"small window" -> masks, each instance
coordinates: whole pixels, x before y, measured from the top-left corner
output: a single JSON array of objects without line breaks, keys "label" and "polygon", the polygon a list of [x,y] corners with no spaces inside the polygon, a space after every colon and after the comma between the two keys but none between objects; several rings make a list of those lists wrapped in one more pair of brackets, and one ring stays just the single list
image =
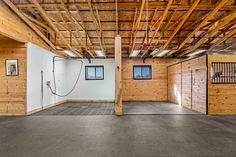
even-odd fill
[{"label": "small window", "polygon": [[104,80],[104,66],[85,66],[85,79],[88,80]]},{"label": "small window", "polygon": [[149,65],[136,65],[134,66],[133,67],[133,79],[136,80],[143,80],[152,79],[152,73],[151,66]]},{"label": "small window", "polygon": [[211,82],[214,84],[236,84],[236,63],[228,62],[213,62],[211,66]]}]

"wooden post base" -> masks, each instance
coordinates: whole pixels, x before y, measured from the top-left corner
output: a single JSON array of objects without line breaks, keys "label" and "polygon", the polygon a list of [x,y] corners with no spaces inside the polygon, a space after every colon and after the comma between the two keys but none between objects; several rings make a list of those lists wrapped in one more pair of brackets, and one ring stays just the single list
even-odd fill
[{"label": "wooden post base", "polygon": [[115,115],[118,116],[122,116],[123,114],[122,108],[119,106],[115,105]]}]

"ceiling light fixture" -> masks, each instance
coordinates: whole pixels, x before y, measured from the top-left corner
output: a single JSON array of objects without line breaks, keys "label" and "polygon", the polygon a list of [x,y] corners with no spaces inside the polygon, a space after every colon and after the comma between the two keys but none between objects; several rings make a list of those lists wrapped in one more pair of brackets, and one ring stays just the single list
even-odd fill
[{"label": "ceiling light fixture", "polygon": [[103,51],[101,50],[95,50],[96,55],[99,57],[104,57],[105,56]]},{"label": "ceiling light fixture", "polygon": [[153,50],[156,51],[152,53],[155,53],[153,54],[158,53],[154,56],[157,57],[162,57],[171,51],[169,50],[163,50],[158,52],[157,50]]},{"label": "ceiling light fixture", "polygon": [[130,57],[134,57],[138,56],[138,55],[140,51],[141,50],[133,50],[130,55]]},{"label": "ceiling light fixture", "polygon": [[72,57],[76,57],[77,55],[73,52],[69,50],[64,50],[64,54],[65,52],[68,56]]},{"label": "ceiling light fixture", "polygon": [[187,55],[189,57],[190,57],[201,54],[207,51],[208,50],[198,50],[194,51],[194,52]]}]

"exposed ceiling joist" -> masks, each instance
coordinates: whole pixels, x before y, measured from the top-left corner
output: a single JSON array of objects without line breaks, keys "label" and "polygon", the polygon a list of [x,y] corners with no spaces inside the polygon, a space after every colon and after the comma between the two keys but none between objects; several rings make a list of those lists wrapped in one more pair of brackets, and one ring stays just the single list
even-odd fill
[{"label": "exposed ceiling joist", "polygon": [[54,50],[56,50],[55,46],[54,46],[50,40],[46,38],[44,34],[42,34],[42,32],[33,25],[22,13],[23,12],[20,12],[10,0],[2,0],[19,16],[25,23],[27,23],[30,27],[30,28],[36,32],[49,46],[50,44],[50,47]]},{"label": "exposed ceiling joist", "polygon": [[[191,0],[191,1],[182,0],[164,1],[142,0],[129,2],[116,0],[112,1],[108,0],[99,1],[93,0],[74,1],[52,0],[43,1],[39,0],[33,0],[26,4],[26,0],[7,0],[14,3],[13,5],[18,7],[18,9],[29,22],[40,32],[42,37],[37,33],[36,38],[40,39],[45,38],[59,49],[59,47],[77,52],[89,52],[91,56],[98,57],[97,53],[93,50],[101,50],[110,55],[114,50],[114,36],[119,33],[122,39],[122,48],[123,54],[129,55],[136,50],[135,55],[141,52],[142,56],[149,57],[146,50],[154,50],[151,55],[163,56],[162,50],[168,50],[168,55],[176,53],[170,57],[186,57],[189,52],[199,48],[208,48],[209,44],[224,38],[236,23],[235,19],[231,20],[225,16],[229,13],[235,12],[236,8],[234,0],[215,0],[214,3],[210,1]],[[219,51],[228,47],[227,51],[232,50],[230,44],[236,42],[236,36],[231,36],[228,42],[222,42],[213,49]],[[38,9],[38,6],[34,4],[36,1],[42,10]],[[51,21],[47,20],[44,15],[48,16]],[[34,33],[36,31],[31,28]],[[50,45],[42,39],[46,44]],[[222,17],[226,17],[224,20]]]},{"label": "exposed ceiling joist", "polygon": [[139,16],[138,16],[136,21],[135,22],[133,26],[134,28],[133,39],[132,43],[131,50],[129,53],[130,56],[133,51],[135,47],[135,45],[136,39],[140,24],[140,21],[142,16],[145,3],[145,0],[142,0],[141,8],[140,9]]},{"label": "exposed ceiling joist", "polygon": [[178,48],[179,49],[181,49],[189,40],[196,32],[200,30],[200,28],[204,26],[208,20],[214,16],[217,12],[228,0],[221,0],[221,2],[210,12],[206,18],[204,18],[204,20],[196,27],[194,31],[189,34],[186,38],[180,45]]},{"label": "exposed ceiling joist", "polygon": [[22,12],[22,14],[32,22],[35,23],[35,24],[40,26],[47,30],[48,32],[53,33],[55,32],[49,27],[45,24],[43,22],[39,21],[27,14]]},{"label": "exposed ceiling joist", "polygon": [[208,13],[206,17],[202,20],[202,22],[198,25],[197,26],[186,38],[176,49],[171,51],[168,55],[168,56],[171,55],[179,50],[188,42],[189,42],[189,41],[195,34],[196,33],[206,24],[208,20],[212,18],[223,5],[225,5],[225,3],[229,0],[221,0],[210,13]]},{"label": "exposed ceiling joist", "polygon": [[[134,9],[140,7],[140,4],[136,2],[118,2],[118,9]],[[166,2],[164,1],[150,1],[148,5],[149,10],[150,9],[154,9],[158,8],[158,10],[164,10],[166,6]],[[180,4],[175,2],[170,7],[170,9],[178,10],[182,10],[185,11],[190,9],[191,5],[186,3]],[[114,7],[111,9],[115,9],[114,2],[93,2],[91,3],[93,6],[104,7]],[[211,4],[200,4],[202,5],[198,5],[196,9],[198,10],[205,11],[209,11],[214,9],[215,7],[215,5]],[[19,8],[33,8],[35,7],[34,4],[30,3],[20,3],[15,5]],[[87,3],[85,2],[69,2],[65,4],[67,5],[65,6],[87,6]],[[60,7],[61,4],[59,3],[41,3],[39,4],[43,7]],[[225,5],[225,6],[220,9],[223,10],[235,10],[236,8],[236,6],[234,5]]]},{"label": "exposed ceiling joist", "polygon": [[[61,3],[63,8],[66,12],[67,17],[76,25],[75,30],[76,28],[76,32],[80,38],[80,41],[76,41],[81,44],[80,45],[86,49],[86,50],[90,55],[90,56],[94,58],[94,54],[91,52],[89,50],[87,46],[86,44],[85,46],[83,39],[81,37],[80,31],[79,27],[83,29],[83,28],[77,21],[70,13],[63,0],[61,0]],[[75,35],[74,35],[75,37],[77,36]]]},{"label": "exposed ceiling joist", "polygon": [[[158,32],[160,28],[160,26],[161,26],[163,21],[168,13],[168,11],[173,1],[174,0],[169,0],[165,9],[162,16],[161,17],[159,23],[158,22],[156,29],[155,27],[155,31],[149,43],[151,45],[154,39],[155,39]],[[147,51],[143,53],[142,57],[146,55],[147,52],[148,54],[149,48]]]},{"label": "exposed ceiling joist", "polygon": [[223,49],[226,50],[227,50],[235,46],[236,46],[236,42],[232,44],[231,44],[225,48]]},{"label": "exposed ceiling joist", "polygon": [[175,30],[168,40],[165,44],[165,45],[162,46],[156,54],[153,54],[154,56],[159,53],[167,47],[168,45],[172,40],[183,25],[192,13],[197,6],[201,0],[195,0],[193,4],[189,10],[184,16],[180,23],[178,25],[176,29],[175,27]]},{"label": "exposed ceiling joist", "polygon": [[97,39],[98,39],[100,46],[100,48],[103,52],[106,57],[105,52],[106,54],[104,47],[103,42],[102,44],[102,40],[101,37],[102,39],[102,34],[101,29],[98,28],[100,28],[99,23],[96,18],[94,14],[93,9],[91,2],[91,0],[87,0],[88,2],[89,7],[91,16],[92,16],[94,24],[95,24],[96,28]]},{"label": "exposed ceiling joist", "polygon": [[82,58],[83,56],[74,49],[67,41],[55,25],[48,16],[44,10],[40,5],[37,0],[32,0],[36,8],[38,9],[45,21],[49,22],[48,23],[60,37],[67,46],[67,48],[69,48],[72,52],[77,53],[75,54]]},{"label": "exposed ceiling joist", "polygon": [[236,32],[236,27],[233,28],[222,38],[218,40],[213,44],[209,47],[208,51],[212,50],[214,48],[229,38],[233,36]]},{"label": "exposed ceiling joist", "polygon": [[209,30],[207,34],[206,32],[206,35],[201,38],[197,43],[188,49],[188,50],[181,54],[182,55],[184,55],[194,51],[198,48],[204,43],[217,32],[223,27],[227,24],[232,20],[236,18],[236,12],[235,12],[231,13],[232,14],[225,16],[227,17],[223,17],[223,19],[221,19],[218,21],[214,23],[217,24],[214,28],[211,29],[213,30]]}]

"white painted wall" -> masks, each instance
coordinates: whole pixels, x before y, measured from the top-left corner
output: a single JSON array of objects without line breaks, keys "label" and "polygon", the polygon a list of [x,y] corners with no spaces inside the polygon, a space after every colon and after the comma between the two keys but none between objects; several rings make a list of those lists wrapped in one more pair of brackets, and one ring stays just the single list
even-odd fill
[{"label": "white painted wall", "polygon": [[[51,93],[49,89],[46,85],[46,81],[51,81],[52,83],[53,77],[52,72],[53,64],[52,62],[54,54],[50,52],[31,43],[28,43],[27,54],[27,112],[29,112],[35,109],[37,109],[42,108],[42,104],[44,106],[58,102],[67,99],[55,96]],[[66,79],[65,75],[66,67],[66,62],[57,62],[56,77],[57,75],[58,92],[61,93],[65,92],[66,86]],[[43,96],[43,100],[42,101],[41,94],[41,70],[43,70],[43,74],[44,78],[43,87],[44,92]]]},{"label": "white painted wall", "polygon": [[[67,98],[68,99],[78,100],[107,101],[114,101],[114,86],[115,82],[114,63],[114,59],[92,59],[91,64],[89,64],[88,60],[87,59],[83,59],[83,66],[82,71],[79,82],[75,89]],[[85,66],[87,65],[102,65],[104,66],[104,80],[85,80]],[[78,75],[80,66],[80,63],[76,61],[70,61],[68,62],[67,63],[67,70],[66,76],[67,74],[67,88],[71,89]]]},{"label": "white painted wall", "polygon": [[[66,97],[62,98],[54,95],[50,92],[49,88],[46,86],[46,82],[49,81],[53,82],[53,75],[52,71],[53,67],[53,56],[56,56],[51,52],[39,47],[29,42],[27,52],[27,113],[33,110],[42,108],[44,106],[68,99],[78,100],[99,101],[114,101],[114,85],[115,81],[114,66],[114,59],[92,59],[92,63],[89,64],[87,59],[82,59],[83,65],[79,81],[75,89],[71,94]],[[74,60],[70,60],[64,61],[65,60],[56,62],[56,68],[55,72],[56,74],[57,88],[57,92],[62,95],[69,92],[73,86],[80,71],[81,62]],[[85,65],[103,65],[104,67],[104,80],[85,80]],[[43,86],[43,100],[41,97],[41,70],[43,70],[44,79]]]}]

